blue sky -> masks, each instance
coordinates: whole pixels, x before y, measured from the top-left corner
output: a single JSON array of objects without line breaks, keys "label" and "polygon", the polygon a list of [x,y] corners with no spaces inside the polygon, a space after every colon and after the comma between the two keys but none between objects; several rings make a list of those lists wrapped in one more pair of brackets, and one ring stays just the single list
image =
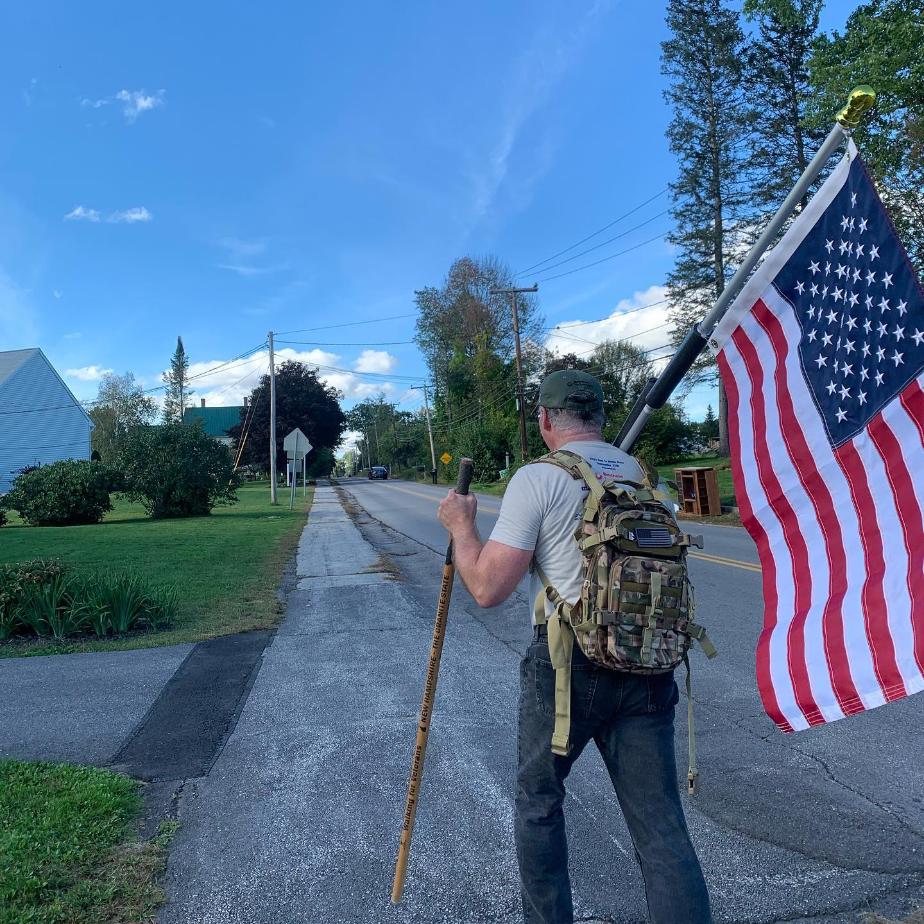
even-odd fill
[{"label": "blue sky", "polygon": [[[658,43],[666,36],[661,2],[494,2],[382,4],[363,0],[352,4],[159,3],[140,6],[112,2],[19,4],[5,12],[0,103],[0,349],[41,346],[80,398],[94,398],[102,371],[132,372],[147,386],[157,385],[180,333],[198,373],[259,345],[269,329],[284,331],[384,318],[393,320],[289,335],[280,339],[318,342],[282,345],[283,354],[319,362],[350,401],[381,389],[410,409],[421,400],[406,388],[426,375],[422,358],[411,343],[413,290],[440,282],[454,257],[494,253],[519,271],[565,248],[665,189],[676,169],[663,136],[670,114],[662,98]],[[548,325],[611,318],[555,341],[580,353],[601,337],[634,335],[649,348],[668,340],[661,307],[617,316],[627,309],[658,301],[672,255],[664,240],[642,243],[669,230],[664,194],[585,246],[629,230],[624,237],[554,271],[525,273],[522,284],[540,280],[540,300]],[[262,352],[198,380],[198,394],[217,404],[236,403],[266,367]],[[823,26],[840,28],[856,2],[828,0]],[[558,279],[543,279],[638,244],[632,252]],[[692,416],[700,417],[711,395],[699,389],[687,402]]]}]

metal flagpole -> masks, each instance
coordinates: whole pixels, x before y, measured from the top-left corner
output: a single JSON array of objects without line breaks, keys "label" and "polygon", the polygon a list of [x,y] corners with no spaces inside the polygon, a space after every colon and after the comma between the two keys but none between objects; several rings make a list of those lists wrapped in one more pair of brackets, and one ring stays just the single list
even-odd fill
[{"label": "metal flagpole", "polygon": [[676,387],[706,346],[713,331],[763,255],[770,247],[799,202],[843,141],[859,123],[862,116],[875,102],[876,94],[870,86],[862,85],[852,90],[847,103],[836,116],[836,123],[814,157],[751,250],[712,308],[700,322],[691,329],[655,383],[643,393],[630,413],[631,425],[616,443],[624,452],[631,452],[646,422],[653,412],[664,405]]}]

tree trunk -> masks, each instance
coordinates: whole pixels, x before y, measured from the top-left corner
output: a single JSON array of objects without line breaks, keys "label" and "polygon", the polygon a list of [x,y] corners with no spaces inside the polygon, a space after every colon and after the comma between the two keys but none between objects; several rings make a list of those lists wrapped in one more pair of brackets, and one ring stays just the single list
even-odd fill
[{"label": "tree trunk", "polygon": [[728,417],[727,398],[723,380],[719,375],[718,384],[718,406],[719,456],[727,458],[730,454],[730,449],[728,433]]}]

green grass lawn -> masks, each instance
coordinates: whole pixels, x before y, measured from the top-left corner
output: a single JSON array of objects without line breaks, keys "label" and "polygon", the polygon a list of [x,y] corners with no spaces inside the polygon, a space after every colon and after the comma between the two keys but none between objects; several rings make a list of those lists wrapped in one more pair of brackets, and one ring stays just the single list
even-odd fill
[{"label": "green grass lawn", "polygon": [[133,835],[133,826],[142,806],[137,783],[123,776],[94,768],[0,760],[0,924],[126,924],[151,920],[164,896],[156,881],[163,866],[171,831],[169,827],[150,842],[139,842]]},{"label": "green grass lawn", "polygon": [[10,524],[0,529],[0,562],[16,562],[42,558],[57,558],[79,569],[136,572],[150,582],[176,585],[180,595],[180,609],[173,628],[165,632],[131,636],[123,639],[78,641],[66,644],[37,641],[0,643],[0,657],[68,651],[147,647],[189,641],[275,625],[282,611],[275,594],[284,569],[293,554],[312,499],[311,488],[307,499],[298,497],[295,511],[288,510],[288,492],[280,490],[280,505],[271,507],[267,483],[248,483],[239,489],[237,505],[218,508],[208,517],[154,521],[145,516],[142,506],[117,499],[114,509],[100,525],[63,527],[26,527],[12,514]]}]

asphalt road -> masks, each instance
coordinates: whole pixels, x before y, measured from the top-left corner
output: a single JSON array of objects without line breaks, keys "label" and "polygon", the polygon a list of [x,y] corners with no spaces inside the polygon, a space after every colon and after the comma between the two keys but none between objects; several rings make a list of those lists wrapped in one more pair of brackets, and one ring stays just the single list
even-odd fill
[{"label": "asphalt road", "polygon": [[[436,502],[445,489],[403,483],[353,480],[336,489],[320,487],[298,555],[298,585],[289,598],[286,618],[267,650],[236,727],[207,775],[188,781],[180,799],[180,829],[171,854],[161,924],[265,924],[385,922],[468,924],[521,921],[512,832],[518,663],[530,636],[528,600],[520,591],[502,606],[482,611],[457,581],[451,609],[405,897],[396,909],[388,899],[446,536],[435,520]],[[708,879],[717,921],[755,924],[781,921],[856,924],[860,911],[872,908],[897,916],[924,899],[924,790],[921,697],[791,737],[778,732],[759,707],[752,658],[760,621],[759,579],[753,547],[741,529],[706,527],[707,555],[692,562],[701,617],[721,651],[717,661],[695,660],[701,783],[699,795],[686,802],[688,821]],[[629,839],[600,757],[588,749],[572,772],[567,807],[576,911],[579,921],[636,924],[645,921],[643,888]],[[500,499],[480,498],[479,526],[487,536]],[[685,722],[677,721],[678,755],[686,753]]]},{"label": "asphalt road", "polygon": [[[699,794],[686,803],[719,917],[732,921],[766,921],[835,913],[834,920],[856,921],[855,909],[864,909],[888,891],[918,890],[924,880],[924,699],[920,696],[824,727],[792,735],[781,734],[763,712],[756,689],[754,653],[762,619],[761,577],[756,550],[745,529],[690,523],[688,531],[704,534],[704,550],[692,552],[691,575],[696,587],[698,614],[721,653],[713,663],[694,655],[694,680],[701,778]],[[440,553],[445,545],[445,532],[435,518],[435,507],[448,488],[394,481],[385,482],[354,479],[344,485],[372,518]],[[597,756],[586,755],[574,784],[571,815],[576,866],[580,866],[581,841],[585,850],[598,841],[590,829],[607,828],[623,846],[629,842],[620,820],[599,806],[613,800]],[[500,638],[524,648],[528,638],[528,602],[521,584],[520,599],[496,610],[480,611],[466,593],[466,615],[489,625]],[[502,499],[484,494],[479,497],[478,527],[487,539]],[[678,756],[681,763],[686,753],[685,716],[678,711]],[[632,862],[626,863],[625,880],[638,880]],[[614,913],[615,908],[594,904],[598,913]],[[513,704],[507,703],[512,733]],[[595,806],[590,819],[582,806]]]}]

